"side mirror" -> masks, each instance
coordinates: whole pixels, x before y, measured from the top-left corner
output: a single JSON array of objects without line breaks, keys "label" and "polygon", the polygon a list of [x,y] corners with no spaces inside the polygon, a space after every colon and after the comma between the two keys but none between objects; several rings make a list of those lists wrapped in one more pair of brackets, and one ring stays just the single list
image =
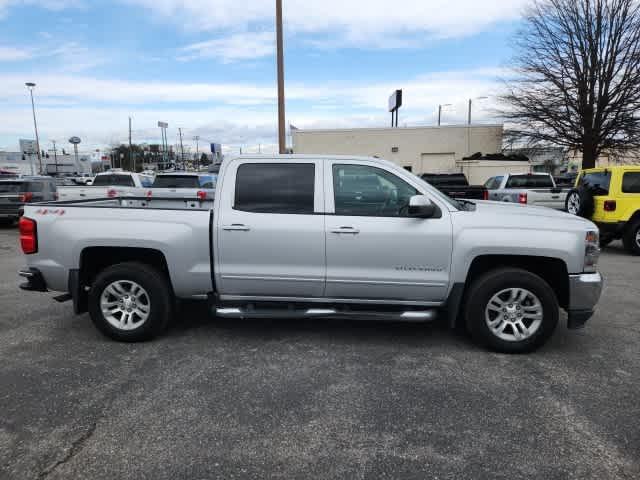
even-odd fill
[{"label": "side mirror", "polygon": [[426,196],[422,195],[417,195],[411,197],[409,201],[409,206],[408,213],[410,217],[419,218],[433,218],[438,210],[435,204],[432,203],[430,199]]}]

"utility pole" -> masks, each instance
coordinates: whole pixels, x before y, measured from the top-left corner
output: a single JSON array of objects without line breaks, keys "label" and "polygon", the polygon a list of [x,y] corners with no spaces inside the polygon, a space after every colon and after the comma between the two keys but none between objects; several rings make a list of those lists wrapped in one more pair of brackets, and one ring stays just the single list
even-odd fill
[{"label": "utility pole", "polygon": [[129,119],[129,165],[131,169],[135,172],[135,167],[133,164],[132,140],[132,120],[130,116]]},{"label": "utility pole", "polygon": [[200,161],[199,156],[199,141],[200,137],[196,135],[195,137],[194,135],[194,139],[196,142],[196,172],[200,171],[199,170],[199,165]]},{"label": "utility pole", "polygon": [[53,145],[54,159],[55,169],[56,177],[58,174],[57,153],[56,146],[56,142],[55,140],[51,140],[51,141]]},{"label": "utility pole", "polygon": [[182,170],[185,170],[184,159],[183,138],[182,140],[182,128],[179,128],[180,145],[181,153]]},{"label": "utility pole", "polygon": [[276,20],[277,42],[277,60],[278,94],[278,127],[279,149],[280,154],[286,153],[285,109],[284,73],[283,31],[282,0],[276,0]]},{"label": "utility pole", "polygon": [[36,117],[35,111],[35,107],[33,93],[33,89],[35,88],[36,84],[32,82],[28,82],[24,85],[26,85],[30,92],[31,99],[35,133],[36,138],[36,142],[37,152],[39,164],[39,173],[41,174],[43,173],[42,164],[42,154],[40,148]]}]

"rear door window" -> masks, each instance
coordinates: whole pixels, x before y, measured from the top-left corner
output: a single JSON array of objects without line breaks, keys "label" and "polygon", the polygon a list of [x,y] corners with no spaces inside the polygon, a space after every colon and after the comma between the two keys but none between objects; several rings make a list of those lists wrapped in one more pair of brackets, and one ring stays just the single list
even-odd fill
[{"label": "rear door window", "polygon": [[587,187],[595,195],[605,196],[609,194],[610,183],[611,179],[611,172],[605,171],[593,172],[586,173],[580,177],[578,184],[579,188],[581,186]]},{"label": "rear door window", "polygon": [[507,182],[506,188],[517,189],[549,188],[553,188],[554,186],[553,182],[550,176],[546,175],[511,175]]},{"label": "rear door window", "polygon": [[640,172],[628,172],[623,175],[622,190],[623,193],[631,193],[636,194],[640,193]]},{"label": "rear door window", "polygon": [[314,206],[315,164],[293,164],[289,163],[273,164],[260,163],[258,164],[243,164],[237,169],[234,209],[249,212],[283,214],[314,214]]}]

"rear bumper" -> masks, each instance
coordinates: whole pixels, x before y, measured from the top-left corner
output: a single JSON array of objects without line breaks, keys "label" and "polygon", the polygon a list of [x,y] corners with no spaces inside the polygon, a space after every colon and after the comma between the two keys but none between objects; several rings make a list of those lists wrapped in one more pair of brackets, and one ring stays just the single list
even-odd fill
[{"label": "rear bumper", "polygon": [[573,329],[582,328],[591,317],[600,298],[603,286],[603,279],[600,273],[595,273],[581,274],[569,276],[570,288],[570,304],[567,310],[568,316],[568,328]]},{"label": "rear bumper", "polygon": [[44,278],[42,274],[38,269],[32,268],[24,268],[17,273],[27,281],[18,286],[23,290],[29,291],[44,292],[48,291]]}]

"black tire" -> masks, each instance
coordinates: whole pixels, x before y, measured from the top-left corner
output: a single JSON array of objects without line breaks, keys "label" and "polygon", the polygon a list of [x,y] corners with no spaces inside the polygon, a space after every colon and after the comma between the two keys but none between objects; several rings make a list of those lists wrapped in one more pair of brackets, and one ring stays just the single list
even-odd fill
[{"label": "black tire", "polygon": [[[528,271],[516,268],[501,268],[489,272],[476,279],[467,291],[465,314],[467,327],[472,337],[477,343],[497,352],[513,354],[518,354],[531,352],[539,348],[551,337],[557,325],[559,316],[559,308],[558,301],[554,292],[547,282],[540,277]],[[532,335],[522,340],[505,340],[493,333],[488,324],[485,313],[491,299],[499,293],[508,289],[525,289],[538,298],[542,308],[542,321]],[[505,334],[514,333],[510,327],[506,327]]]},{"label": "black tire", "polygon": [[640,220],[636,220],[627,227],[625,233],[623,237],[623,243],[626,250],[631,254],[640,256]]},{"label": "black tire", "polygon": [[[103,334],[114,340],[125,342],[137,342],[149,340],[161,334],[167,326],[172,314],[172,304],[171,300],[173,296],[166,276],[154,268],[145,264],[136,262],[127,262],[111,266],[100,272],[93,283],[89,292],[88,301],[89,312],[93,323]],[[147,292],[149,312],[147,319],[139,326],[130,330],[125,330],[117,328],[108,321],[101,309],[101,298],[106,288],[116,281],[131,281],[136,283]]]},{"label": "black tire", "polygon": [[[589,219],[592,217],[595,210],[595,204],[593,196],[590,190],[584,187],[571,189],[565,200],[565,210],[569,213],[585,218]],[[571,205],[573,197],[580,203],[576,211]]]},{"label": "black tire", "polygon": [[600,248],[604,248],[608,246],[611,242],[615,240],[615,237],[611,235],[605,236],[600,235],[600,239],[599,242]]}]

